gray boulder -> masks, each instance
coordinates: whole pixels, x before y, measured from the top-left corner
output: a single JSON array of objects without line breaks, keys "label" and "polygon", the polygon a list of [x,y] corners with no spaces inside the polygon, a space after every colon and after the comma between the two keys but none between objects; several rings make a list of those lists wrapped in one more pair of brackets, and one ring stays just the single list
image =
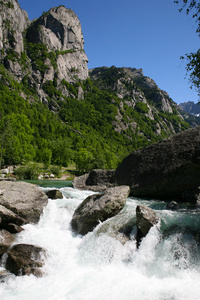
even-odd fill
[{"label": "gray boulder", "polygon": [[20,217],[12,211],[8,209],[2,205],[0,205],[0,229],[5,228],[3,229],[7,229],[7,227],[9,223],[13,223],[19,225],[21,225],[25,223],[25,221],[24,219]]},{"label": "gray boulder", "polygon": [[93,230],[99,223],[104,221],[109,218],[114,216],[119,213],[125,204],[130,191],[130,188],[127,186],[119,186],[121,187],[110,188],[105,192],[101,194],[95,194],[88,197],[81,203],[75,211],[71,223],[71,225],[74,232],[84,235]]},{"label": "gray boulder", "polygon": [[13,235],[7,231],[5,230],[0,230],[0,256],[1,258],[2,254],[6,252],[7,250],[11,245],[14,241],[15,239]]},{"label": "gray boulder", "polygon": [[12,273],[13,273],[18,276],[21,275],[28,275],[32,274],[38,277],[40,277],[44,274],[41,268],[44,266],[44,262],[46,255],[46,250],[40,247],[37,247],[33,245],[25,244],[18,244],[11,247],[13,248],[8,251],[8,257],[6,261],[6,269]]},{"label": "gray boulder", "polygon": [[[152,197],[165,199],[169,201],[175,199],[184,201],[184,193],[200,186],[200,127],[195,127],[197,128],[187,130],[171,137],[134,152],[124,159],[116,170],[115,175],[116,185],[129,185],[131,190],[130,194],[139,197]],[[194,202],[196,198],[194,196],[187,201]]]},{"label": "gray boulder", "polygon": [[[24,219],[24,223],[35,223],[39,221],[40,216],[43,211],[44,206],[46,206],[48,199],[45,193],[37,186],[29,183],[23,182],[12,182],[2,181],[0,184],[0,190],[3,190],[3,192],[0,196],[0,204],[13,212],[21,218]],[[14,219],[13,221],[9,220],[9,223],[15,223]],[[2,221],[5,218],[1,216]],[[22,224],[16,223],[18,226]]]},{"label": "gray boulder", "polygon": [[83,176],[75,177],[75,178],[73,182],[74,187],[80,189],[87,189],[100,192],[104,191],[108,188],[112,187],[114,184],[114,178],[115,170],[107,170],[97,169],[93,169],[87,174],[81,175]]},{"label": "gray boulder", "polygon": [[146,206],[142,205],[138,205],[136,208],[136,224],[139,230],[142,232],[143,236],[146,236],[150,229],[152,227],[158,223],[159,219],[154,210]]},{"label": "gray boulder", "polygon": [[154,210],[146,206],[142,205],[138,205],[136,208],[136,223],[138,230],[136,238],[137,243],[137,247],[139,247],[141,241],[148,233],[151,227],[152,227],[158,223],[159,221],[159,219]]}]

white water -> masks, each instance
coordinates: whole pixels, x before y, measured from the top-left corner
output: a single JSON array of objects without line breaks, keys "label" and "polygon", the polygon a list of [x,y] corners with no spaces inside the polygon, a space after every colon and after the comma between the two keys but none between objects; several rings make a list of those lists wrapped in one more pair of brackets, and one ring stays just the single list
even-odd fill
[{"label": "white water", "polygon": [[[17,235],[16,243],[28,243],[44,247],[48,252],[48,257],[44,269],[46,275],[41,278],[37,278],[33,276],[21,276],[17,277],[13,275],[7,277],[4,282],[0,282],[0,300],[129,300],[200,300],[200,262],[198,245],[192,239],[187,244],[187,234],[184,239],[178,234],[173,234],[162,241],[159,226],[152,228],[147,236],[137,251],[134,236],[134,227],[131,240],[122,245],[116,238],[112,237],[112,231],[113,225],[135,216],[135,209],[140,200],[129,198],[126,206],[119,216],[100,225],[92,232],[83,237],[74,235],[71,231],[70,224],[73,212],[80,202],[92,192],[80,191],[70,188],[63,188],[64,199],[58,200],[50,200],[38,225],[24,225],[24,231]],[[164,210],[156,212],[161,216],[164,223],[169,222],[173,224],[180,221],[182,217],[181,213]],[[192,217],[196,223],[195,213]],[[142,202],[149,205],[149,202]]]}]

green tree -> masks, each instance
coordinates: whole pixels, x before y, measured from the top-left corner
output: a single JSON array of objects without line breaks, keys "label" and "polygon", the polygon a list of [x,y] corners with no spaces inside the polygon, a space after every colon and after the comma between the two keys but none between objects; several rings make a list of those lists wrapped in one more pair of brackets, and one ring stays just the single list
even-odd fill
[{"label": "green tree", "polygon": [[33,159],[35,155],[35,150],[32,144],[33,136],[33,131],[30,126],[30,122],[26,115],[12,113],[3,118],[1,125],[1,131],[0,135],[1,145],[1,153],[0,155],[1,159],[1,163],[8,164],[17,164],[22,162],[23,160],[28,161]]},{"label": "green tree", "polygon": [[[194,87],[197,91],[200,98],[200,49],[198,49],[197,52],[192,52],[188,54],[185,54],[185,56],[181,56],[181,59],[186,59],[187,61],[186,67],[187,75],[189,72],[190,76],[189,81],[191,84],[191,88]],[[174,3],[179,4],[181,3],[181,7],[179,10],[181,13],[184,9],[186,12],[186,14],[191,14],[195,21],[197,25],[197,27],[196,31],[199,37],[200,37],[200,1],[192,0],[184,0],[180,1],[174,1]]]},{"label": "green tree", "polygon": [[71,140],[67,138],[61,139],[63,138],[59,138],[55,140],[54,140],[49,143],[49,146],[52,152],[52,163],[58,165],[67,167],[69,163],[73,158],[73,151],[71,150],[72,144],[71,145]]},{"label": "green tree", "polygon": [[94,158],[91,152],[84,148],[80,148],[78,152],[77,150],[77,154],[75,158],[76,167],[78,171],[83,172],[87,172],[92,169],[93,164],[94,160]]}]

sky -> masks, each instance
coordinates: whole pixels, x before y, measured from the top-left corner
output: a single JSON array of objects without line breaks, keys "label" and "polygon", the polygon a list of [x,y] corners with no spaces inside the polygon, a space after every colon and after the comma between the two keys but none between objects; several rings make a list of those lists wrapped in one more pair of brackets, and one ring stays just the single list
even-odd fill
[{"label": "sky", "polygon": [[36,19],[51,8],[62,5],[73,10],[77,15],[81,23],[83,35],[85,43],[84,48],[89,60],[88,69],[105,66],[128,67],[141,69],[142,67],[144,75],[153,79],[162,90],[166,91],[173,100],[177,103],[191,101],[198,102],[198,95],[195,89],[191,89],[185,69],[186,61],[179,59],[187,53],[198,51],[200,44],[200,40],[196,32],[196,25],[192,15],[186,15],[185,10],[181,13],[177,10],[181,7],[172,0],[83,0],[36,0],[32,1],[28,0],[18,0],[21,8],[27,11],[30,20]]}]

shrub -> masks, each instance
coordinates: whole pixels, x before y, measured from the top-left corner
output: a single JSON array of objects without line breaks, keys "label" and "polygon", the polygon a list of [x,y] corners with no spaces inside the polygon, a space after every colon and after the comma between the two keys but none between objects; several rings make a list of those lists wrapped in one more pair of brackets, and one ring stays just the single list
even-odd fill
[{"label": "shrub", "polygon": [[37,164],[30,164],[24,167],[20,167],[15,170],[14,173],[18,178],[19,179],[29,179],[33,180],[38,179],[39,173],[40,175],[41,170]]}]

